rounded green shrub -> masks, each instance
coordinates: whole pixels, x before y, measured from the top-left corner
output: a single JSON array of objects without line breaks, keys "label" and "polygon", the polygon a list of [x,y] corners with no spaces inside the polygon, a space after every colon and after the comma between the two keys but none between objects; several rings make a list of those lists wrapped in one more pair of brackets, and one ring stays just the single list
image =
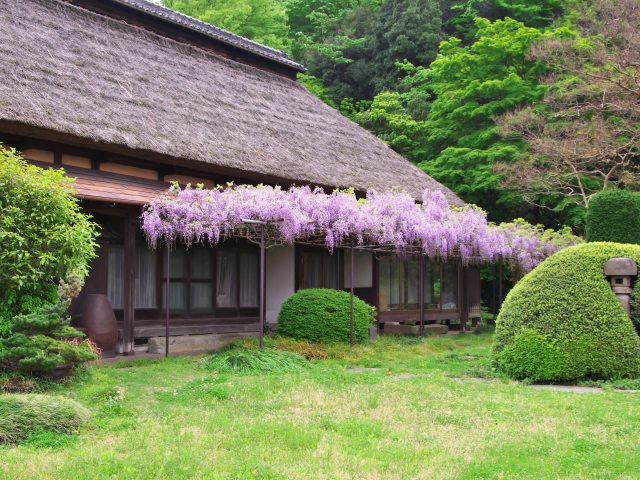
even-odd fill
[{"label": "rounded green shrub", "polygon": [[64,397],[33,394],[6,394],[0,396],[0,444],[7,443],[18,443],[26,440],[30,435],[44,432],[58,434],[69,434],[73,433],[90,418],[90,413],[86,408],[74,401]]},{"label": "rounded green shrub", "polygon": [[[346,342],[350,341],[350,295],[346,292],[329,289],[305,289],[299,291],[284,301],[278,316],[277,333],[283,336],[298,339],[327,343]],[[356,342],[362,342],[368,338],[369,327],[375,318],[375,309],[357,297],[354,297],[354,338]]]},{"label": "rounded green shrub", "polygon": [[586,221],[586,241],[591,242],[610,242],[640,244],[640,196],[636,193],[624,190],[614,190],[605,190],[593,196],[589,204]]},{"label": "rounded green shrub", "polygon": [[589,243],[568,248],[551,256],[522,279],[510,292],[504,302],[496,322],[496,332],[492,353],[492,359],[497,369],[516,379],[529,379],[535,381],[572,381],[580,379],[606,379],[636,377],[640,376],[640,340],[629,317],[625,312],[613,292],[603,272],[603,265],[609,258],[628,257],[640,263],[640,246],[612,243]]}]

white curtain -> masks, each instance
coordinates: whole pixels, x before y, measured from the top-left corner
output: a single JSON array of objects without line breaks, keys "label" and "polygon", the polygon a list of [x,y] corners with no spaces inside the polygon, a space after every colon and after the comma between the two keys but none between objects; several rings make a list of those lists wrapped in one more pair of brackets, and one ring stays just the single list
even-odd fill
[{"label": "white curtain", "polygon": [[124,309],[124,247],[120,245],[112,245],[108,247],[108,261],[107,284],[107,295],[113,309]]},{"label": "white curtain", "polygon": [[448,263],[443,265],[442,305],[442,309],[457,309],[457,289],[458,285],[457,270],[457,266],[454,264]]},{"label": "white curtain", "polygon": [[338,258],[337,254],[330,254],[326,253],[323,255],[324,261],[324,278],[323,287],[327,288],[338,289]]},{"label": "white curtain", "polygon": [[237,281],[236,257],[234,252],[217,251],[217,272],[216,279],[217,283],[216,288],[217,293],[216,302],[216,307],[227,308],[233,308],[237,306],[237,291],[236,289]]},{"label": "white curtain", "polygon": [[[186,284],[182,281],[177,281],[184,278],[186,271],[186,254],[184,248],[180,247],[170,252],[170,277],[171,279],[169,300],[170,298],[170,312],[180,312],[186,310]],[[166,308],[166,280],[163,281],[162,296],[162,308]],[[166,277],[166,259],[163,263],[164,276]]]},{"label": "white curtain", "polygon": [[381,310],[385,311],[396,310],[400,309],[400,263],[397,259],[390,257],[380,259],[379,268],[379,302]]},{"label": "white curtain", "polygon": [[257,253],[240,253],[240,307],[259,307],[259,258]]},{"label": "white curtain", "polygon": [[204,313],[213,311],[213,290],[212,286],[213,280],[213,271],[212,266],[214,249],[205,247],[194,247],[190,252],[191,282],[189,287],[190,291],[190,305],[192,311]]},{"label": "white curtain", "polygon": [[135,308],[157,308],[156,291],[156,252],[151,250],[147,247],[138,247],[136,252],[137,258],[137,264],[135,282]]},{"label": "white curtain", "polygon": [[419,307],[419,290],[420,286],[419,282],[420,268],[419,260],[412,259],[404,261],[405,274],[406,309],[414,309]]}]

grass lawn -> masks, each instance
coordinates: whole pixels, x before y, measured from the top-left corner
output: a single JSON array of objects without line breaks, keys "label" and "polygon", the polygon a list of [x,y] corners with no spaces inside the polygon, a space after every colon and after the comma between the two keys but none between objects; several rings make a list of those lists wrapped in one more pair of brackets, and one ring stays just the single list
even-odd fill
[{"label": "grass lawn", "polygon": [[[491,338],[490,334],[421,339],[381,339],[368,346],[331,348],[328,359],[315,361],[308,371],[275,375],[219,375],[204,370],[195,358],[175,358],[159,361],[135,361],[91,367],[68,387],[54,391],[80,401],[94,412],[94,418],[77,436],[36,436],[19,447],[0,447],[0,479],[286,479],[381,479],[574,478],[591,479],[640,478],[640,394],[611,391],[584,394],[537,389],[501,380],[474,381],[473,377],[486,370]],[[354,366],[380,369],[351,372],[346,369]]]}]

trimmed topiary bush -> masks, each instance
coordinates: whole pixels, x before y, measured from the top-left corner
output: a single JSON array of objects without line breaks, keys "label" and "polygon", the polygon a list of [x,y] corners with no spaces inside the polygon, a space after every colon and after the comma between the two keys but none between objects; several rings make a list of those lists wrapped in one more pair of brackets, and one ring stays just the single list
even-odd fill
[{"label": "trimmed topiary bush", "polygon": [[[325,343],[346,342],[350,341],[350,295],[346,292],[329,289],[305,289],[299,291],[284,301],[278,315],[277,334],[287,337]],[[370,325],[375,319],[375,309],[355,296],[354,301],[354,338],[357,343],[367,340]]]},{"label": "trimmed topiary bush", "polygon": [[604,261],[614,257],[628,257],[640,263],[640,246],[609,243],[589,243],[568,248],[551,256],[521,280],[510,292],[504,302],[496,323],[496,334],[491,357],[497,369],[513,378],[537,381],[572,381],[580,379],[604,379],[640,377],[640,338],[616,297],[603,273]]},{"label": "trimmed topiary bush", "polygon": [[605,190],[595,195],[590,201],[586,221],[586,241],[591,242],[610,242],[640,244],[640,196],[636,193],[624,190],[617,190]]},{"label": "trimmed topiary bush", "polygon": [[7,443],[18,443],[24,441],[32,434],[43,432],[58,434],[69,434],[73,433],[90,418],[90,413],[87,409],[78,403],[67,398],[55,396],[31,394],[7,394],[0,396],[0,444]]}]

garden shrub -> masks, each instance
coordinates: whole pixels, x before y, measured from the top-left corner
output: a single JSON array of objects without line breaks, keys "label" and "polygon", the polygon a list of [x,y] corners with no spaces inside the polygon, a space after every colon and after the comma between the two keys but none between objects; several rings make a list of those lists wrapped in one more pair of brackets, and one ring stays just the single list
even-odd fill
[{"label": "garden shrub", "polygon": [[[346,292],[329,289],[305,289],[297,292],[285,300],[278,315],[277,332],[281,336],[318,342],[332,343],[337,342],[348,342],[350,338],[350,295]],[[368,338],[370,325],[375,319],[375,309],[357,297],[354,297],[354,338],[356,342],[362,342]]]},{"label": "garden shrub", "polygon": [[492,353],[492,359],[496,367],[513,378],[537,381],[572,381],[582,379],[632,378],[640,376],[640,340],[629,317],[622,308],[603,273],[603,265],[609,258],[628,257],[640,263],[640,246],[611,243],[589,243],[568,248],[551,256],[522,279],[510,292],[504,302],[496,323],[496,332]]},{"label": "garden shrub", "polygon": [[44,375],[61,366],[73,367],[83,362],[96,359],[98,351],[94,345],[88,340],[83,341],[84,334],[70,326],[70,319],[66,315],[67,303],[59,302],[43,306],[38,312],[24,315],[19,315],[13,318],[11,335],[6,338],[0,338],[0,370],[7,370],[27,374]]},{"label": "garden shrub", "polygon": [[6,394],[0,396],[0,444],[7,443],[18,443],[27,440],[30,435],[42,432],[58,434],[72,434],[89,419],[90,413],[86,408],[74,401],[64,397],[34,394]]},{"label": "garden shrub", "polygon": [[610,242],[640,244],[640,195],[631,191],[611,189],[600,192],[590,200],[586,221],[586,241],[591,242]]},{"label": "garden shrub", "polygon": [[37,312],[43,305],[57,300],[56,290],[60,280],[66,280],[74,274],[82,281],[87,274],[89,261],[95,256],[96,225],[81,210],[78,200],[73,197],[73,180],[66,177],[61,169],[44,169],[29,165],[12,149],[4,148],[0,143],[0,246],[0,337],[9,333],[13,316]]}]

